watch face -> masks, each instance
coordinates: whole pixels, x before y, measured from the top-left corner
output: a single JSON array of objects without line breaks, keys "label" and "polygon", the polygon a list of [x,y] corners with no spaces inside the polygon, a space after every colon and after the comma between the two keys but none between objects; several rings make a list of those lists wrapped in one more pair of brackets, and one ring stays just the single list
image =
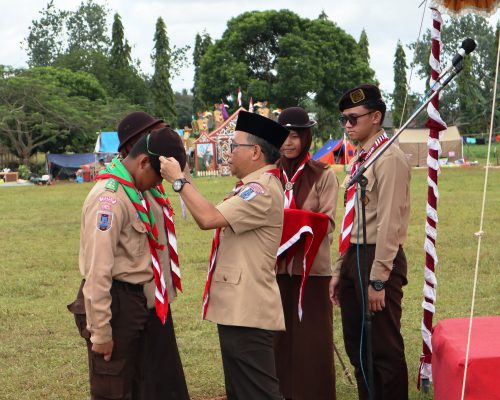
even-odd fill
[{"label": "watch face", "polygon": [[371,282],[373,287],[376,291],[380,291],[383,290],[385,285],[384,282],[380,281],[373,281]]},{"label": "watch face", "polygon": [[174,191],[178,191],[182,188],[183,184],[182,186],[182,181],[180,180],[175,180],[173,183],[173,187]]}]

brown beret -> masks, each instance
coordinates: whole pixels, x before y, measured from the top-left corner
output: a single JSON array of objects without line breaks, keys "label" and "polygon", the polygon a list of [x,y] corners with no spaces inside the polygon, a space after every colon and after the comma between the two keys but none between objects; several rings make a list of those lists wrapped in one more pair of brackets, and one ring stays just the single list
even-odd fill
[{"label": "brown beret", "polygon": [[354,88],[344,93],[339,102],[339,107],[340,113],[347,109],[359,106],[363,106],[385,112],[386,106],[382,98],[380,91],[377,86],[372,85],[368,84],[364,84]]}]

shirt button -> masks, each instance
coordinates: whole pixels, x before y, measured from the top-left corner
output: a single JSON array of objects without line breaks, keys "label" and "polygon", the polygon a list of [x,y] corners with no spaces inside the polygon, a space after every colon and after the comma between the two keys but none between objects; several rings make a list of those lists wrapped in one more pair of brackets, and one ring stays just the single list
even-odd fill
[{"label": "shirt button", "polygon": [[223,277],[224,282],[225,281],[227,281],[227,277],[225,274]]}]

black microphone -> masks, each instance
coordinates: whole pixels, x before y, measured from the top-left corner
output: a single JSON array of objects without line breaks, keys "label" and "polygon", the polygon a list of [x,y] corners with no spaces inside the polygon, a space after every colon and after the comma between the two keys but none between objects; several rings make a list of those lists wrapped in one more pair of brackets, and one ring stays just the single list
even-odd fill
[{"label": "black microphone", "polygon": [[474,51],[477,45],[475,41],[470,38],[466,38],[462,43],[461,47],[455,55],[452,60],[451,64],[449,65],[442,71],[437,80],[438,81],[461,62],[464,57]]}]

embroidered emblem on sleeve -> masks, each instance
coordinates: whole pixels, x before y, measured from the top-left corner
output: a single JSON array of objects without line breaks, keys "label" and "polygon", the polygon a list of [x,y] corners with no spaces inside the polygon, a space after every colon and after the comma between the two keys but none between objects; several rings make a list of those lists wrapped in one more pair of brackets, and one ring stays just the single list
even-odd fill
[{"label": "embroidered emblem on sleeve", "polygon": [[260,184],[252,182],[247,185],[239,192],[238,196],[241,198],[246,201],[250,201],[251,200],[257,196],[262,194],[266,192],[265,191],[264,189]]},{"label": "embroidered emblem on sleeve", "polygon": [[108,211],[97,211],[96,224],[96,228],[100,231],[104,232],[110,230],[112,226],[113,214],[112,212]]}]

